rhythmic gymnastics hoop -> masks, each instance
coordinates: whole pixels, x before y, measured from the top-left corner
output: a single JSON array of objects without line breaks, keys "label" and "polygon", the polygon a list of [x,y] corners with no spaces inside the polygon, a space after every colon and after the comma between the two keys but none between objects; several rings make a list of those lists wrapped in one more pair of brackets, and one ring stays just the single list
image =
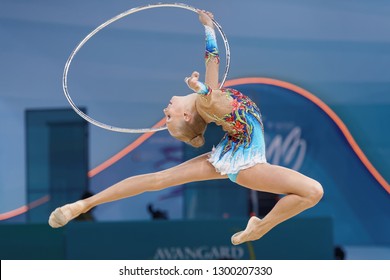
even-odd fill
[{"label": "rhythmic gymnastics hoop", "polygon": [[[69,103],[77,114],[90,123],[107,130],[126,133],[143,133],[160,131],[168,128],[166,126],[147,128],[141,128],[137,129],[117,127],[103,123],[92,118],[80,110],[73,101],[68,92],[68,83],[67,78],[70,65],[75,56],[85,43],[93,37],[97,33],[104,28],[116,21],[131,14],[144,10],[163,7],[172,7],[186,9],[198,13],[198,9],[183,3],[157,3],[133,8],[119,14],[103,23],[87,35],[75,48],[70,55],[65,65],[63,76],[63,91]],[[220,84],[220,88],[222,87],[226,80],[230,65],[230,50],[228,41],[224,32],[218,22],[213,19],[212,20],[215,26],[219,32],[223,40],[225,48],[226,62],[225,70],[223,78]]]}]

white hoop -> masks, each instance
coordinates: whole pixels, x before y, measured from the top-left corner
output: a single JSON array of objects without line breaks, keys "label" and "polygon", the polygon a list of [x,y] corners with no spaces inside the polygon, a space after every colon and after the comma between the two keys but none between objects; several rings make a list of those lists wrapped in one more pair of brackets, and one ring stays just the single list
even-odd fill
[{"label": "white hoop", "polygon": [[[112,23],[120,19],[129,15],[143,10],[162,7],[173,7],[185,9],[198,13],[198,9],[183,3],[157,3],[133,8],[122,13],[108,20],[99,26],[90,33],[78,44],[69,57],[65,65],[63,76],[63,88],[65,96],[70,104],[77,114],[83,118],[90,123],[102,128],[109,130],[118,132],[131,133],[142,133],[160,131],[168,128],[165,126],[154,128],[142,128],[138,129],[124,128],[112,126],[98,121],[94,119],[87,115],[78,108],[73,101],[70,96],[68,91],[67,78],[70,65],[74,57],[84,44],[90,39],[98,32]],[[223,31],[220,25],[213,19],[213,23],[219,32],[224,42],[225,48],[226,61],[225,72],[220,86],[221,88],[226,80],[230,65],[230,50],[228,42],[226,36]]]}]

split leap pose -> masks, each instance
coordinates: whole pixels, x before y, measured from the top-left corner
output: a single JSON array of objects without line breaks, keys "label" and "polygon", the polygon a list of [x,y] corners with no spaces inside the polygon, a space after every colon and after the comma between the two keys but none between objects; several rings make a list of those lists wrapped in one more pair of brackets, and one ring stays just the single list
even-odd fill
[{"label": "split leap pose", "polygon": [[314,180],[293,170],[275,165],[266,162],[263,124],[260,111],[257,105],[239,91],[228,88],[219,89],[218,85],[219,65],[219,55],[211,12],[199,11],[199,19],[205,28],[206,45],[205,60],[206,69],[205,83],[199,82],[199,72],[194,72],[185,81],[194,93],[183,96],[173,96],[164,112],[169,133],[176,138],[195,147],[201,147],[205,142],[203,136],[208,123],[213,122],[220,126],[226,133],[222,140],[211,152],[194,158],[174,167],[158,172],[130,177],[119,182],[93,196],[58,208],[50,215],[49,224],[53,227],[61,227],[82,213],[86,212],[97,205],[137,195],[149,191],[156,191],[190,182],[228,178],[239,185],[254,190],[284,195],[262,220],[255,216],[250,218],[245,229],[233,235],[231,240],[234,245],[259,239],[277,225],[284,221],[317,204],[323,196],[323,190],[321,184]]}]

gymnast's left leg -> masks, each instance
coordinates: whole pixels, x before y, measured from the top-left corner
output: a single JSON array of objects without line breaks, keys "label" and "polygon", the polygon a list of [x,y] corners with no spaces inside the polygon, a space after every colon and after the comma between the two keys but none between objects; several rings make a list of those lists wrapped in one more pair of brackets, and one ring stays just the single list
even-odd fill
[{"label": "gymnast's left leg", "polygon": [[59,207],[52,212],[49,218],[49,225],[55,228],[63,226],[82,213],[86,212],[97,205],[133,196],[150,191],[156,191],[190,182],[227,178],[227,176],[217,173],[214,168],[208,160],[209,154],[203,154],[174,167],[158,172],[141,175],[133,176],[123,180],[104,190],[88,198],[69,204]]},{"label": "gymnast's left leg", "polygon": [[246,229],[233,235],[231,240],[234,245],[238,245],[247,241],[251,241],[259,239],[277,225],[288,219],[317,204],[323,196],[323,190],[321,184],[314,180],[300,173],[290,169],[275,165],[266,163],[262,164],[257,164],[256,166],[240,171],[237,177],[237,183],[243,186],[254,190],[286,195],[281,198],[270,212],[262,219],[260,219],[254,216],[249,219]]}]

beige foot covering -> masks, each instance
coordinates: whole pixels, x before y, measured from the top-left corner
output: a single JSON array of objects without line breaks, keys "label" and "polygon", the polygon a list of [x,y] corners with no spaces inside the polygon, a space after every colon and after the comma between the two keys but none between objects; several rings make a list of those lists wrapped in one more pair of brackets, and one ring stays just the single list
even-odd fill
[{"label": "beige foot covering", "polygon": [[80,215],[83,211],[85,209],[84,204],[81,200],[71,204],[67,204],[54,210],[51,214],[48,222],[51,227],[56,228],[61,227],[65,225],[71,220],[75,218]]},{"label": "beige foot covering", "polygon": [[233,245],[238,245],[248,241],[258,240],[262,236],[259,232],[259,226],[261,221],[262,220],[254,216],[249,219],[246,229],[242,231],[236,233],[231,237],[231,241]]}]

